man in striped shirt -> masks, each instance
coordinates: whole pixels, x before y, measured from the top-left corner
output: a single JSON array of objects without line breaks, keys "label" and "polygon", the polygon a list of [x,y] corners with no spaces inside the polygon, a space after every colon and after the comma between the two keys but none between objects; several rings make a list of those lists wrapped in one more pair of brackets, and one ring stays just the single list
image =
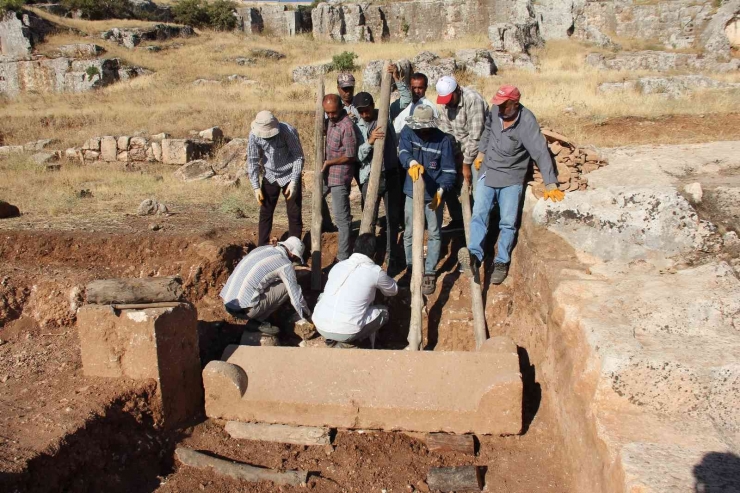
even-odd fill
[{"label": "man in striped shirt", "polygon": [[[301,177],[304,156],[297,130],[292,125],[278,121],[270,111],[260,111],[252,123],[248,143],[247,172],[260,208],[258,245],[262,246],[269,243],[275,209],[281,192],[285,196],[290,236],[301,237],[303,227],[301,214],[302,202]],[[263,174],[261,184],[259,174]]]},{"label": "man in striped shirt", "polygon": [[340,262],[349,258],[349,249],[350,231],[352,219],[349,197],[351,184],[357,163],[358,140],[354,122],[350,118],[343,107],[339,96],[331,94],[325,96],[323,100],[323,107],[328,119],[326,131],[325,159],[322,169],[324,176],[324,197],[331,192],[334,220],[339,230],[339,238],[337,258]]},{"label": "man in striped shirt", "polygon": [[298,284],[292,261],[303,262],[304,244],[296,237],[291,237],[275,246],[268,245],[256,248],[241,260],[227,281],[220,294],[227,312],[237,318],[248,319],[255,322],[259,331],[276,336],[279,330],[266,322],[269,316],[289,300],[299,317],[303,320],[312,315]]}]

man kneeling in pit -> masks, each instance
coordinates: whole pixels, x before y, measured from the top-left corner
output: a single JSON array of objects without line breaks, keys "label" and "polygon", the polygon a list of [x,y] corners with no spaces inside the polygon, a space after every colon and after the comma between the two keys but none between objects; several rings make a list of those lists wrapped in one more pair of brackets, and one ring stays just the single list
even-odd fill
[{"label": "man kneeling in pit", "polygon": [[317,330],[326,340],[327,347],[352,348],[360,341],[369,337],[373,348],[377,331],[389,321],[389,309],[382,305],[372,305],[378,288],[384,296],[395,296],[398,292],[398,285],[380,266],[376,265],[372,258],[375,253],[376,242],[374,234],[367,233],[359,236],[355,243],[354,252],[347,260],[339,262],[331,269],[326,286],[315,308],[313,320]]},{"label": "man kneeling in pit", "polygon": [[298,237],[290,237],[283,242],[278,242],[276,246],[269,245],[256,248],[241,260],[227,281],[220,294],[227,312],[237,318],[250,320],[248,326],[274,338],[279,332],[279,328],[271,325],[267,319],[289,300],[301,320],[305,322],[311,314],[297,280],[293,262],[303,263],[304,245]]}]

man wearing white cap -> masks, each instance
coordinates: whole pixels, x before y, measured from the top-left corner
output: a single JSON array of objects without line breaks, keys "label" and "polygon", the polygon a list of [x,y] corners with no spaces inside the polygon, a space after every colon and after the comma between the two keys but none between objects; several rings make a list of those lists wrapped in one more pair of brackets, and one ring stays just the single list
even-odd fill
[{"label": "man wearing white cap", "polygon": [[531,111],[520,104],[520,92],[515,86],[505,85],[500,87],[492,101],[493,108],[486,121],[474,167],[478,168],[481,175],[481,181],[475,191],[475,202],[470,225],[470,240],[468,248],[461,248],[458,254],[460,263],[464,270],[475,278],[479,275],[479,269],[484,256],[483,245],[487,233],[490,213],[496,203],[500,208],[499,235],[491,280],[491,284],[501,284],[507,277],[511,253],[518,228],[518,213],[526,175],[532,159],[536,162],[546,185],[545,200],[559,201],[564,198],[564,193],[558,189],[557,178],[546,142],[535,116]]},{"label": "man wearing white cap", "polygon": [[[290,236],[301,237],[303,227],[301,213],[302,201],[301,178],[304,156],[298,133],[294,127],[286,123],[278,121],[270,111],[260,111],[252,123],[248,142],[247,163],[247,172],[256,198],[260,205],[258,247],[269,243],[275,209],[281,192],[285,196]],[[260,184],[260,174],[262,179]]]},{"label": "man wearing white cap", "polygon": [[483,97],[475,89],[459,86],[455,78],[451,76],[443,76],[437,81],[436,88],[438,94],[437,103],[443,106],[439,116],[439,129],[453,136],[457,146],[457,153],[456,157],[459,174],[454,193],[449,194],[446,200],[451,219],[450,223],[443,228],[443,232],[462,231],[464,225],[461,205],[458,198],[462,184],[463,178],[471,185],[471,189],[475,187],[476,178],[470,168],[478,154],[478,148],[488,112],[488,105]]},{"label": "man wearing white cap", "polygon": [[304,320],[311,314],[296,278],[293,261],[303,263],[304,246],[300,239],[292,236],[274,246],[270,245],[258,247],[241,260],[227,281],[220,294],[227,312],[237,318],[250,320],[261,332],[276,336],[279,330],[267,322],[268,317],[276,311],[289,300],[300,318]]}]

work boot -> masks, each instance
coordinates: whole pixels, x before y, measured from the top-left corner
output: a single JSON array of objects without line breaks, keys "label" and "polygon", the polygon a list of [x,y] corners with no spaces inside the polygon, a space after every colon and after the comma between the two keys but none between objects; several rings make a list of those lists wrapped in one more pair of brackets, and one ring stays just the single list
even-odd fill
[{"label": "work boot", "polygon": [[480,262],[476,256],[470,253],[470,251],[464,247],[458,251],[458,259],[461,268],[461,272],[473,278],[476,283],[480,283],[479,274]]},{"label": "work boot", "polygon": [[428,296],[434,293],[436,289],[436,276],[433,274],[429,275],[424,275],[422,283],[422,294]]},{"label": "work boot", "polygon": [[464,224],[462,220],[451,220],[449,223],[441,228],[440,231],[443,234],[456,233],[464,230]]},{"label": "work boot", "polygon": [[493,271],[491,275],[491,284],[495,285],[499,285],[504,282],[508,274],[509,267],[508,263],[495,262]]},{"label": "work boot", "polygon": [[347,342],[341,342],[333,340],[328,339],[325,341],[327,349],[328,348],[351,349],[355,349],[357,346]]},{"label": "work boot", "polygon": [[321,228],[323,233],[334,233],[338,232],[338,228],[335,224],[331,223],[324,223]]}]

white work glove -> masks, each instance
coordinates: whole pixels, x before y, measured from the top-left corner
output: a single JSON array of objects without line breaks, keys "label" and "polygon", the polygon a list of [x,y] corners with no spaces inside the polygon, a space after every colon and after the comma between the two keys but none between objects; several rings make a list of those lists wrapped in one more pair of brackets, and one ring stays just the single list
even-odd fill
[{"label": "white work glove", "polygon": [[264,199],[263,193],[262,193],[261,189],[255,189],[254,191],[255,197],[259,204],[262,205],[263,205]]},{"label": "white work glove", "polygon": [[297,188],[297,183],[298,182],[294,181],[290,183],[284,194],[286,200],[290,200],[295,197],[294,196]]}]

